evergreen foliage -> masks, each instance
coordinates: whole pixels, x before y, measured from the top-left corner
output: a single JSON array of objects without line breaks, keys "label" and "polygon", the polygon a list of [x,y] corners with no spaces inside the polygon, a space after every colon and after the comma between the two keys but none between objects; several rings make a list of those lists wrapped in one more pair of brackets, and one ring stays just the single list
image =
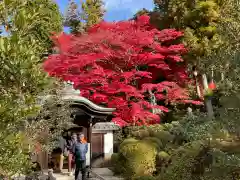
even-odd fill
[{"label": "evergreen foliage", "polygon": [[105,10],[103,8],[103,1],[101,0],[86,0],[86,1],[82,3],[82,19],[85,23],[85,28],[87,29],[91,27],[96,24],[97,24],[103,20],[103,18]]},{"label": "evergreen foliage", "polygon": [[128,139],[124,140],[120,147],[120,151],[118,155],[113,155],[112,159],[115,165],[115,170],[116,170],[123,175],[128,179],[136,178],[138,177],[150,175],[155,171],[155,164],[156,150],[154,144],[151,142],[135,140],[136,139]]},{"label": "evergreen foliage", "polygon": [[81,8],[80,9],[75,1],[76,0],[70,0],[69,3],[65,17],[64,25],[71,28],[71,33],[76,34],[81,33],[85,31],[90,27],[102,21],[103,19],[104,13],[105,11],[103,7],[103,1],[101,0],[90,0],[82,1],[80,2],[80,6]]},{"label": "evergreen foliage", "polygon": [[29,158],[29,154],[34,146],[27,135],[24,131],[27,117],[32,116],[40,110],[36,100],[39,94],[40,93],[51,84],[46,75],[41,69],[40,63],[42,62],[43,58],[50,50],[52,43],[49,37],[50,37],[52,32],[58,32],[62,30],[62,25],[60,13],[56,4],[49,0],[5,0],[0,2],[0,23],[3,28],[4,26],[4,32],[0,38],[0,108],[0,138],[1,142],[0,147],[0,174],[9,178],[13,174],[26,172],[31,165]]},{"label": "evergreen foliage", "polygon": [[[236,180],[239,178],[240,159],[239,152],[240,141],[239,140],[239,110],[229,110],[225,111],[219,109],[221,113],[220,117],[213,120],[208,118],[205,114],[200,113],[196,113],[192,116],[187,116],[169,124],[167,123],[160,125],[154,125],[146,127],[131,127],[125,128],[125,135],[131,139],[130,143],[137,140],[148,145],[151,143],[157,152],[156,157],[156,171],[151,176],[157,179],[163,180],[170,179],[188,180],[197,179],[205,179],[214,180],[222,178],[229,180],[233,179]],[[119,161],[118,167],[120,167],[122,162],[127,162],[125,161]],[[128,144],[123,141],[121,147]],[[131,176],[133,180],[135,177]],[[126,169],[128,168],[125,163]]]},{"label": "evergreen foliage", "polygon": [[[194,65],[197,65],[198,69],[205,71],[210,67],[212,67],[219,70],[221,67],[216,65],[219,63],[217,58],[211,60],[207,57],[216,57],[212,55],[219,51],[220,48],[225,49],[231,45],[236,44],[240,44],[236,41],[238,40],[236,30],[239,31],[239,19],[238,0],[228,0],[224,1],[220,0],[197,0],[193,1],[189,0],[155,0],[155,8],[151,15],[152,23],[161,29],[170,28],[175,28],[178,30],[184,31],[184,35],[183,42],[185,44],[189,51],[186,58]],[[222,64],[221,65],[224,70],[226,63]],[[231,40],[228,38],[231,37]]]}]

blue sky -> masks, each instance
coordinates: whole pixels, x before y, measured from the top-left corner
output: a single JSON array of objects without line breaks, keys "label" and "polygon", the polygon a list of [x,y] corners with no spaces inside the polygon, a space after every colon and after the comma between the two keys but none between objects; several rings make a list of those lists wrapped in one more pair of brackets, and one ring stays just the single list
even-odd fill
[{"label": "blue sky", "polygon": [[[105,4],[105,8],[107,11],[104,18],[107,21],[114,21],[125,20],[130,18],[140,9],[144,8],[148,9],[152,9],[153,7],[153,0],[104,0]],[[69,0],[55,0],[59,6],[62,13],[64,13],[66,10],[68,3]],[[79,2],[80,4],[80,0],[76,0],[77,4]]]}]

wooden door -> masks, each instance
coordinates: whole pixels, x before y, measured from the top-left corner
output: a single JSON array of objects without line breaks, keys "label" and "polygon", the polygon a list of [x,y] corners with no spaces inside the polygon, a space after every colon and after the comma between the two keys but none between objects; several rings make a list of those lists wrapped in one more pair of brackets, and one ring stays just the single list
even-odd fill
[{"label": "wooden door", "polygon": [[104,156],[104,134],[100,133],[93,133],[92,136],[92,158],[95,159],[101,156]]}]

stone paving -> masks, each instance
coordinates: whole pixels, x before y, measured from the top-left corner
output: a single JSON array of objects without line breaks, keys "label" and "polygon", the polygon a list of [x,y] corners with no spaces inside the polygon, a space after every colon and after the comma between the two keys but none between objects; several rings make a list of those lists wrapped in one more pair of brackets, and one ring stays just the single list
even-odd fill
[{"label": "stone paving", "polygon": [[[107,168],[93,168],[92,171],[91,175],[90,173],[90,178],[87,179],[90,180],[104,180],[102,179],[107,180],[123,180],[123,178],[121,178],[114,176],[113,172]],[[63,173],[59,174],[60,173],[54,173],[53,175],[56,179],[57,180],[74,180],[74,176],[70,176],[68,172],[66,171],[68,170],[64,170]],[[47,172],[43,173],[47,175]],[[81,177],[79,177],[79,180],[81,180]]]},{"label": "stone paving", "polygon": [[[69,174],[67,170],[65,169],[64,168],[63,173],[53,173],[53,177],[57,179],[54,180],[74,180],[74,176]],[[96,178],[90,177],[89,180],[98,180]],[[43,173],[46,175],[49,173],[47,171]],[[81,180],[81,175],[79,175],[79,180]]]},{"label": "stone paving", "polygon": [[[90,173],[90,178],[87,179],[90,180],[123,180],[123,178],[118,177],[114,176],[113,172],[110,169],[106,168],[93,168],[92,171],[91,175]],[[74,180],[74,176],[72,175],[71,177],[69,174],[67,171],[68,170],[63,170],[63,173],[53,173],[53,178],[50,178],[50,180]],[[44,171],[44,174],[38,179],[43,180],[47,180],[48,178],[48,171]],[[22,176],[22,177],[15,178],[15,180],[26,180],[25,177]],[[81,180],[81,176],[80,175],[79,180]]]},{"label": "stone paving", "polygon": [[123,180],[123,178],[118,177],[114,176],[113,172],[109,169],[107,168],[94,168],[92,169],[93,173],[93,174],[97,174],[99,178],[100,177],[101,177],[106,180]]}]

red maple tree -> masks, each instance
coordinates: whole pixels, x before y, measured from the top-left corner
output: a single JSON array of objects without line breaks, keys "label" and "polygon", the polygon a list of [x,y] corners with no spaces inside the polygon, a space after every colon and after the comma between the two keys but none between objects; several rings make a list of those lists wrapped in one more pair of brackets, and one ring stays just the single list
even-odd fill
[{"label": "red maple tree", "polygon": [[190,100],[188,93],[184,86],[189,80],[188,75],[183,64],[183,60],[180,55],[187,52],[183,44],[174,44],[173,42],[183,35],[182,33],[173,29],[167,29],[160,31],[149,25],[149,16],[140,16],[136,21],[106,22],[102,22],[92,27],[85,33],[77,36],[69,35],[63,33],[54,37],[56,45],[59,49],[59,54],[50,55],[44,64],[44,69],[48,72],[50,76],[54,76],[66,81],[70,81],[74,83],[74,89],[81,89],[81,95],[89,99],[98,104],[104,104],[108,107],[112,107],[116,108],[114,115],[113,121],[121,126],[132,125],[145,125],[159,123],[160,119],[159,114],[152,113],[152,109],[159,109],[163,112],[169,112],[166,107],[150,103],[150,98],[153,97],[157,101],[161,101],[165,104],[174,103],[193,103],[198,104],[199,102]]}]

